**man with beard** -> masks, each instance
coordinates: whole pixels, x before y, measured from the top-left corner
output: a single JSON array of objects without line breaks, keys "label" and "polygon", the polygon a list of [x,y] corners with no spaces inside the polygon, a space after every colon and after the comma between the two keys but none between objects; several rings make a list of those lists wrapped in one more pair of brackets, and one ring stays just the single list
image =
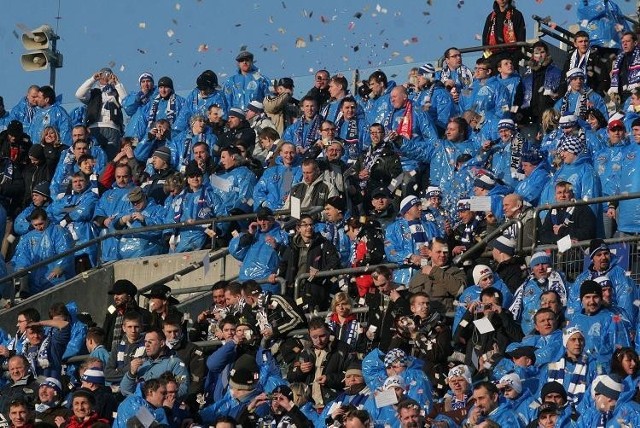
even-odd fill
[{"label": "man with beard", "polygon": [[102,328],[106,334],[104,342],[105,348],[110,351],[118,345],[124,333],[122,327],[125,313],[133,312],[139,314],[143,322],[142,329],[145,331],[150,322],[150,314],[146,309],[139,307],[135,298],[138,290],[136,286],[130,281],[126,279],[120,279],[115,282],[108,294],[113,296],[113,305],[109,306],[106,313]]},{"label": "man with beard", "polygon": [[634,304],[637,286],[631,278],[626,274],[625,269],[618,264],[619,260],[613,255],[608,245],[601,239],[594,239],[590,242],[589,251],[589,256],[591,263],[588,268],[577,277],[569,291],[567,310],[567,317],[570,321],[581,310],[580,303],[578,296],[581,284],[588,280],[594,280],[600,277],[606,277],[611,283],[613,290],[612,303],[616,306],[622,309],[624,317],[634,325],[638,314],[638,307]]},{"label": "man with beard", "polygon": [[514,412],[510,409],[506,403],[499,404],[499,393],[495,383],[484,381],[474,385],[473,398],[475,403],[469,412],[468,416],[462,426],[469,427],[476,426],[484,420],[490,419],[496,423],[501,427],[521,427],[519,420]]},{"label": "man with beard", "polygon": [[603,306],[602,297],[602,286],[593,280],[585,280],[580,286],[580,300],[582,304],[582,311],[573,315],[570,321],[570,326],[578,326],[584,333],[586,352],[592,355],[602,364],[608,364],[615,348],[629,346],[630,342],[627,321],[623,316],[617,315]]}]

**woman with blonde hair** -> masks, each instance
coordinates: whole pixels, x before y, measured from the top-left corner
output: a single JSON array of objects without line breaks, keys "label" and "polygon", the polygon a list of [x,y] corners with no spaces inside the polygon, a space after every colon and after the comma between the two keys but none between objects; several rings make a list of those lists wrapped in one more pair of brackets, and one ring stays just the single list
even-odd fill
[{"label": "woman with blonde hair", "polygon": [[336,339],[343,341],[353,348],[357,343],[360,325],[356,317],[351,311],[353,305],[351,299],[347,293],[343,292],[339,292],[334,297],[331,303],[330,312],[327,318],[327,323]]},{"label": "woman with blonde hair", "polygon": [[47,166],[51,172],[55,171],[62,153],[69,148],[61,142],[59,131],[54,126],[46,126],[42,132],[40,140],[40,145],[42,145]]}]

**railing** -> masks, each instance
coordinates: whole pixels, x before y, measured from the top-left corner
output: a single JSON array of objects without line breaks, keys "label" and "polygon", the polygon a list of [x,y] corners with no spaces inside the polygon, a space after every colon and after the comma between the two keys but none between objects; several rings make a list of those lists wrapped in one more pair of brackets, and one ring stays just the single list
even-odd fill
[{"label": "railing", "polygon": [[[336,276],[348,275],[356,273],[366,273],[371,272],[381,265],[392,269],[404,267],[402,265],[391,263],[385,263],[387,264],[370,265],[352,268],[337,269],[326,271],[320,271],[313,275],[314,278],[319,277],[317,278]],[[294,299],[297,300],[300,296],[300,285],[302,281],[311,277],[311,273],[302,273],[296,277],[294,285]]]},{"label": "railing", "polygon": [[501,235],[505,230],[514,225],[519,224],[522,230],[522,223],[518,220],[509,220],[503,224],[498,227],[493,231],[488,234],[478,242],[471,247],[466,251],[454,257],[452,261],[454,265],[460,266],[463,262],[472,257],[476,257],[476,253],[483,251],[487,244],[497,237]]},{"label": "railing", "polygon": [[538,31],[543,34],[553,38],[565,44],[569,47],[573,45],[573,39],[576,35],[574,33],[556,24],[555,26],[551,26],[551,19],[547,17],[543,18],[539,16],[534,14],[531,18],[539,24]]},{"label": "railing", "polygon": [[[634,199],[640,198],[640,193],[624,193],[617,195],[607,196],[585,199],[574,200],[566,202],[559,202],[552,204],[546,204],[536,207],[534,211],[534,218],[537,219],[540,212],[543,211],[548,211],[557,208],[565,208],[573,206],[594,205],[607,202]],[[534,223],[533,236],[533,247],[531,250],[536,247],[535,244],[537,237],[537,224]]]},{"label": "railing", "polygon": [[[74,254],[78,251],[91,246],[100,244],[106,239],[137,235],[142,233],[174,229],[180,229],[208,225],[215,229],[215,223],[223,223],[256,218],[256,213],[245,214],[210,218],[208,219],[188,221],[178,223],[147,226],[131,229],[116,230],[112,232],[89,240],[61,253],[43,260],[27,267],[0,278],[0,283],[4,283],[26,275],[33,270],[47,265],[63,258]],[[314,214],[322,211],[323,207],[309,207],[301,209],[304,214]],[[290,209],[274,211],[274,216],[290,215]],[[102,266],[99,259],[96,267]],[[149,287],[146,287],[141,290],[147,291]],[[13,301],[14,297],[12,292],[11,300]],[[172,274],[167,281],[176,274]],[[192,267],[188,267],[184,269],[189,269]]]},{"label": "railing", "polygon": [[[486,45],[476,46],[458,49],[461,53],[461,54],[477,52],[483,52],[487,50],[503,49],[516,48],[526,48],[531,47],[532,44],[528,42],[513,42],[511,43],[506,43],[494,45]],[[443,67],[444,55],[438,59],[437,63],[439,68]]]}]

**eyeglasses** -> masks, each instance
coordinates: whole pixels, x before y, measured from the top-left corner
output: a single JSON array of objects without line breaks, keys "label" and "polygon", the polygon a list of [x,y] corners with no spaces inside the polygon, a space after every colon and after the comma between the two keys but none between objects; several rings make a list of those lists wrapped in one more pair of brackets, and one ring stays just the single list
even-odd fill
[{"label": "eyeglasses", "polygon": [[459,53],[455,54],[451,54],[447,57],[449,58],[452,58],[461,57],[461,54]]},{"label": "eyeglasses", "polygon": [[326,81],[330,79],[324,77],[318,76],[317,76],[315,80],[318,81]]},{"label": "eyeglasses", "polygon": [[335,128],[324,128],[322,129],[321,130],[321,131],[326,132],[332,132],[336,130]]},{"label": "eyeglasses", "polygon": [[242,63],[248,63],[252,61],[249,59],[242,59],[237,62]]},{"label": "eyeglasses", "polygon": [[484,67],[475,67],[475,70],[481,70],[485,71],[488,69]]},{"label": "eyeglasses", "polygon": [[301,223],[299,226],[300,228],[307,227],[313,227],[313,223]]}]

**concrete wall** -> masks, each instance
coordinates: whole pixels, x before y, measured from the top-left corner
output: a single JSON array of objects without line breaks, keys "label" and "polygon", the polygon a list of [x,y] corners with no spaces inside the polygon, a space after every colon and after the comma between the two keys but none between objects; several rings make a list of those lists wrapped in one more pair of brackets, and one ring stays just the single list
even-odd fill
[{"label": "concrete wall", "polygon": [[[10,334],[14,335],[18,312],[27,307],[35,307],[41,314],[44,319],[48,318],[48,307],[55,302],[76,302],[80,311],[92,314],[94,321],[101,326],[107,309],[112,302],[111,296],[107,294],[115,280],[122,279],[129,279],[140,289],[160,279],[187,267],[193,263],[202,261],[208,251],[204,250],[189,253],[166,255],[120,261],[82,274],[64,283],[35,297],[22,301],[12,308],[0,312],[0,327]],[[210,285],[221,279],[237,276],[240,263],[227,254],[220,259],[211,262],[206,277],[203,267],[167,283],[173,290]],[[177,296],[182,301],[194,296],[186,294]],[[223,255],[226,250],[217,250],[217,254]],[[146,299],[141,298],[140,303],[146,305]],[[195,312],[186,307],[187,312]]]}]

